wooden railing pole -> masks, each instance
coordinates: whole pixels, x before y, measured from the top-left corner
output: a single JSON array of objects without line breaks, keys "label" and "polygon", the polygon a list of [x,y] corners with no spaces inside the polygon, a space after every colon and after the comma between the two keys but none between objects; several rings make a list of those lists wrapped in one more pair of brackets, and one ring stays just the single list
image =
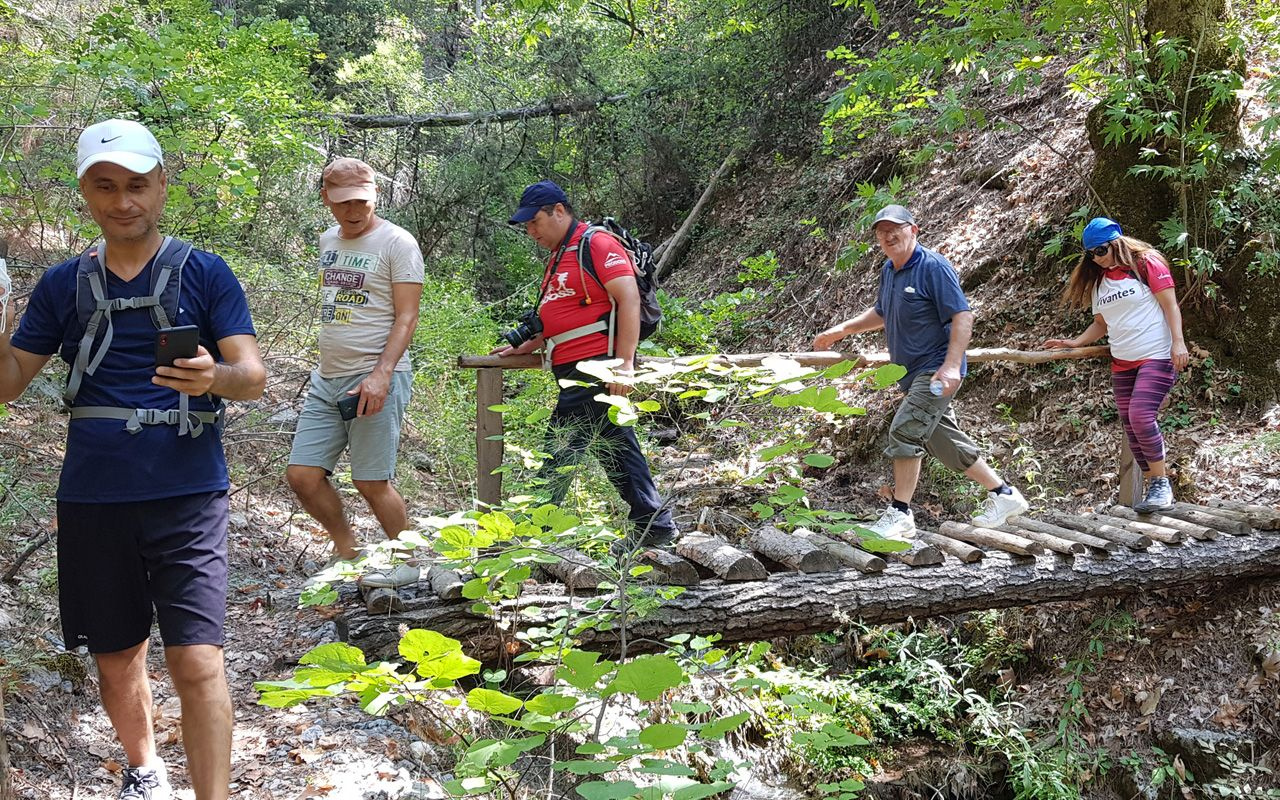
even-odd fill
[{"label": "wooden railing pole", "polygon": [[502,500],[502,475],[492,472],[502,465],[504,447],[501,438],[503,431],[502,414],[490,410],[491,406],[501,404],[503,399],[503,370],[495,368],[477,369],[476,418],[477,497],[482,503],[497,504]]}]

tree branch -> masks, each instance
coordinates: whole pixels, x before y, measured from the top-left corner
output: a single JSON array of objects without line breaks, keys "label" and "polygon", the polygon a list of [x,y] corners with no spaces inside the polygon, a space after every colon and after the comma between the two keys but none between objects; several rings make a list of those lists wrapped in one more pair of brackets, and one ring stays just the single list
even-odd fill
[{"label": "tree branch", "polygon": [[335,114],[330,116],[354,128],[362,129],[455,127],[515,121],[539,117],[575,114],[590,111],[602,106],[657,93],[658,89],[650,88],[637,93],[625,93],[595,98],[561,99],[549,100],[539,105],[505,109],[413,115]]}]

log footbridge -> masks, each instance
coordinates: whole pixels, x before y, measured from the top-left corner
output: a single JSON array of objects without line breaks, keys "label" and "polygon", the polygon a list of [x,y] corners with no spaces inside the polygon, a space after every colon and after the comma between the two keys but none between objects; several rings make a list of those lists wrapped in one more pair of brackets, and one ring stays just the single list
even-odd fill
[{"label": "log footbridge", "polygon": [[[641,558],[654,567],[651,579],[686,585],[684,593],[628,626],[628,653],[659,649],[670,635],[721,633],[721,644],[829,632],[854,621],[885,623],[970,611],[1260,578],[1280,578],[1280,510],[1213,500],[1209,506],[1180,506],[1162,515],[1139,515],[1124,506],[1087,516],[1059,514],[1015,518],[997,530],[947,521],[938,532],[921,531],[908,552],[880,556],[854,547],[856,536],[840,541],[804,531],[790,534],[766,527],[737,543],[692,533],[676,544],[675,553],[653,552]],[[432,567],[419,584],[390,599],[384,594],[338,618],[340,636],[373,658],[393,658],[403,628],[428,628],[462,641],[468,654],[490,663],[522,651],[515,631],[544,627],[567,610],[583,614],[602,578],[588,558],[567,550],[550,570],[557,582],[541,583],[490,615],[478,615],[460,593],[464,577]],[[621,645],[617,629],[588,631],[581,639],[584,648],[616,655]]]},{"label": "log footbridge", "polygon": [[[943,522],[936,531],[919,531],[906,551],[893,554],[867,553],[857,535],[826,536],[805,530],[786,532],[766,526],[735,542],[696,533],[681,538],[672,552],[651,551],[641,559],[654,569],[645,579],[686,587],[682,595],[627,625],[627,652],[659,649],[669,635],[721,633],[723,644],[826,632],[858,620],[874,624],[979,610],[1260,578],[1280,578],[1280,509],[1215,499],[1200,507],[1182,503],[1161,514],[1137,515],[1130,507],[1140,491],[1141,475],[1121,439],[1119,505],[1084,515],[1050,512],[1015,518],[997,529],[978,528],[963,522]],[[517,631],[545,627],[566,612],[583,614],[603,581],[590,558],[564,550],[543,581],[489,615],[473,614],[471,601],[460,598],[464,577],[435,567],[425,573],[419,585],[398,591],[375,590],[362,606],[338,618],[340,636],[372,657],[394,657],[403,628],[427,628],[460,640],[470,655],[492,663],[521,651]],[[501,500],[502,420],[490,407],[502,402],[503,370],[539,368],[538,357],[463,356],[458,367],[477,370],[478,499],[489,504]],[[1052,351],[970,350],[969,362],[1000,361],[1030,364],[1110,355],[1106,346]],[[726,365],[758,365],[768,356],[791,358],[805,366],[823,367],[849,359],[861,366],[888,362],[888,355],[826,353],[718,355]],[[613,655],[621,649],[620,631],[594,629],[581,636],[581,646]]]}]

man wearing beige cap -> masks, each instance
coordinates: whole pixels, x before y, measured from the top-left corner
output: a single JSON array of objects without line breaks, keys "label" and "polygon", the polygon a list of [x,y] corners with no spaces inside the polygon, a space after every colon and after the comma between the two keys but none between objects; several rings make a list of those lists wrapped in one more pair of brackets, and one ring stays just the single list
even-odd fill
[{"label": "man wearing beige cap", "polygon": [[[304,508],[330,534],[338,559],[354,559],[359,546],[340,497],[329,479],[343,450],[349,450],[351,479],[389,538],[394,538],[408,526],[405,502],[393,485],[401,423],[412,385],[412,368],[406,351],[417,325],[424,272],[423,257],[410,233],[375,214],[378,190],[372,167],[355,158],[338,158],[323,171],[321,199],[338,223],[320,236],[320,358],[298,423],[286,478]],[[365,586],[390,588],[417,580],[417,569],[403,565],[364,577]]]},{"label": "man wearing beige cap", "polygon": [[70,365],[65,401],[71,412],[57,496],[59,601],[66,647],[86,647],[98,665],[102,701],[127,757],[120,797],[129,800],[166,800],[172,796],[165,765],[155,750],[147,653],[153,620],[158,621],[167,666],[181,704],[181,724],[187,771],[197,800],[226,800],[229,786],[232,716],[223,659],[227,582],[228,477],[221,441],[222,400],[254,400],[264,391],[265,375],[244,293],[224,259],[161,234],[157,227],[165,205],[167,180],[160,145],[144,126],[128,120],[110,120],[87,127],[79,138],[77,164],[80,191],[104,238],[85,252],[44,272],[12,337],[0,332],[0,403],[17,397],[56,352]]}]

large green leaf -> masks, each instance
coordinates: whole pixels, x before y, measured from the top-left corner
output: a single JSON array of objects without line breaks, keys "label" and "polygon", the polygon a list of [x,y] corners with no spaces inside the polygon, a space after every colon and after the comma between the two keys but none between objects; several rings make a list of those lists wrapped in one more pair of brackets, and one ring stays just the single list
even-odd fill
[{"label": "large green leaf", "polygon": [[452,680],[479,673],[481,666],[480,662],[463,654],[460,642],[434,631],[415,629],[405,634],[399,644],[399,652],[405,658],[418,664],[418,673],[424,677]]},{"label": "large green leaf", "polygon": [[598,681],[613,669],[615,663],[607,660],[597,664],[600,654],[586,651],[570,650],[564,656],[562,666],[557,669],[556,676],[578,689],[585,691],[593,689]]},{"label": "large green leaf", "polygon": [[523,702],[519,699],[495,690],[483,688],[474,688],[467,695],[467,705],[475,710],[498,716],[511,714],[523,706]]},{"label": "large green leaf", "polygon": [[750,713],[745,711],[704,724],[699,732],[703,738],[713,740],[721,739],[727,733],[737,728],[750,719]]},{"label": "large green leaf", "polygon": [[606,689],[606,693],[634,693],[640,700],[650,701],[658,699],[666,690],[679,686],[684,680],[684,672],[673,659],[664,655],[645,655],[620,665],[614,679]]},{"label": "large green leaf", "polygon": [[579,785],[575,790],[586,800],[622,800],[631,796],[637,792],[638,788],[634,782],[630,781],[607,782],[603,781],[591,781]]},{"label": "large green leaf", "polygon": [[569,711],[577,706],[579,700],[570,696],[552,693],[544,693],[531,698],[525,702],[526,708],[536,713],[548,716]]},{"label": "large green leaf", "polygon": [[665,750],[680,746],[686,739],[688,731],[684,726],[665,723],[656,723],[641,730],[638,737],[640,742],[652,748],[659,750]]},{"label": "large green leaf", "polygon": [[318,646],[302,656],[298,663],[302,665],[308,665],[335,672],[350,671],[354,672],[359,671],[367,666],[363,652],[352,646],[342,643],[331,643]]}]

